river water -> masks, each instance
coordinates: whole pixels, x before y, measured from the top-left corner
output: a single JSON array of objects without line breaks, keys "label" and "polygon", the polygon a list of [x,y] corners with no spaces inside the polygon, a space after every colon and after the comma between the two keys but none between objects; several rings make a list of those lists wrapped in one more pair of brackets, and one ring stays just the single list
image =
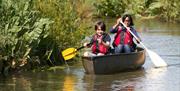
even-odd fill
[{"label": "river water", "polygon": [[[78,64],[77,64],[64,69],[56,69],[49,71],[47,71],[36,73],[29,72],[17,75],[14,75],[6,78],[0,79],[0,91],[180,91],[180,26],[177,24],[168,24],[160,22],[154,21],[147,20],[141,21],[136,22],[136,25],[143,42],[150,50],[152,50],[162,57],[168,65],[167,67],[155,68],[147,54],[145,63],[141,69],[131,72],[124,72],[116,74],[108,75],[91,75],[85,74],[80,60]],[[108,24],[111,25],[113,24]]]}]

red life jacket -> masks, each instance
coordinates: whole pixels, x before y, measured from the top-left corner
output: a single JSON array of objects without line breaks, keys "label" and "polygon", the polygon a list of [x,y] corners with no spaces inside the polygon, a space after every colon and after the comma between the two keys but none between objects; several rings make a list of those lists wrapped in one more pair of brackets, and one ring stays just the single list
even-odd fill
[{"label": "red life jacket", "polygon": [[97,40],[97,39],[101,39],[103,42],[103,38],[105,35],[100,36],[96,34],[96,35],[93,36],[93,41],[92,48],[92,52],[96,54],[99,53],[107,54],[108,50],[108,48],[101,43],[99,44]]},{"label": "red life jacket", "polygon": [[[119,27],[116,35],[114,41],[114,45],[117,46],[120,44],[126,44],[132,46],[133,42],[133,37],[130,32],[126,29],[125,31],[121,28],[123,27]],[[122,33],[123,36],[121,36]]]}]

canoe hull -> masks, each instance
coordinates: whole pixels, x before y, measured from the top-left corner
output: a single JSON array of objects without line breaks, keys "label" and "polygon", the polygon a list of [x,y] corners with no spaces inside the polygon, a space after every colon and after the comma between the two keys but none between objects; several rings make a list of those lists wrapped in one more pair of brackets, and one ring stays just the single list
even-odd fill
[{"label": "canoe hull", "polygon": [[138,52],[127,53],[117,54],[101,56],[91,57],[83,57],[82,60],[83,66],[87,74],[111,74],[116,73],[127,70],[132,69],[136,69],[140,67],[144,64],[145,60],[145,50],[141,48],[138,48]]}]

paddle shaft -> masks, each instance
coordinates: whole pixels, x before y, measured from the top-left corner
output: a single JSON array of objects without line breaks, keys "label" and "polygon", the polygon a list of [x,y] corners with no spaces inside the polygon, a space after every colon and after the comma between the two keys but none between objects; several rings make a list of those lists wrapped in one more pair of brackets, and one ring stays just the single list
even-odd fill
[{"label": "paddle shaft", "polygon": [[[71,52],[71,53],[64,55],[65,56],[71,55],[84,48],[86,47],[82,46],[76,49],[76,50]],[[91,45],[93,43],[88,43],[87,46]]]},{"label": "paddle shaft", "polygon": [[134,37],[145,49],[146,50],[148,50],[146,46],[140,41],[139,42],[139,38],[137,38],[137,37],[132,31],[128,29],[126,25],[121,21],[120,23],[131,33]]},{"label": "paddle shaft", "polygon": [[130,30],[129,30],[125,24],[121,21],[120,23],[123,24],[123,25],[134,37],[138,42],[142,45],[149,55],[149,57],[150,57],[152,62],[153,62],[156,67],[160,67],[167,66],[167,64],[159,55],[154,52],[150,50],[140,41],[139,40],[135,34]]},{"label": "paddle shaft", "polygon": [[80,46],[82,47],[77,48],[77,51],[83,49],[84,47],[85,46]]},{"label": "paddle shaft", "polygon": [[[84,47],[85,46],[80,46],[82,47],[77,48],[77,51],[83,49]],[[93,43],[88,43],[87,46],[91,45]]]}]

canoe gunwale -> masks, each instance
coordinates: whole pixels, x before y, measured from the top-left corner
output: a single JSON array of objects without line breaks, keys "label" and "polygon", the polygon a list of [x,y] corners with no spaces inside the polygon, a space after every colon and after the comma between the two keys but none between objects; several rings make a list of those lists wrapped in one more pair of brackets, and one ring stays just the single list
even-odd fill
[{"label": "canoe gunwale", "polygon": [[106,74],[117,73],[126,69],[136,69],[142,66],[145,62],[145,50],[142,48],[140,48],[139,47],[138,52],[125,53],[115,54],[106,55],[100,56],[86,57],[82,57],[82,60],[83,66],[87,74]]},{"label": "canoe gunwale", "polygon": [[136,52],[126,53],[113,54],[109,54],[100,56],[90,56],[92,57],[86,56],[82,56],[82,58],[87,58],[93,60],[95,58],[99,58],[113,56],[126,55],[131,55],[139,53],[141,53],[145,52],[145,49],[140,47],[138,47],[139,51]]}]

